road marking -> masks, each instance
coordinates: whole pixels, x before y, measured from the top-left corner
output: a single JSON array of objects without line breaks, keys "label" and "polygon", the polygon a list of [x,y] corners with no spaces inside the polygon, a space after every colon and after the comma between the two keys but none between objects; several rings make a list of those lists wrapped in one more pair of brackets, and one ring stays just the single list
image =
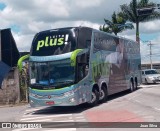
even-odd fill
[{"label": "road marking", "polygon": [[84,118],[84,116],[75,116],[75,118],[79,119]]},{"label": "road marking", "polygon": [[41,120],[36,120],[24,121],[27,122],[74,122],[74,120],[56,120],[52,121],[51,119],[43,119]]},{"label": "road marking", "polygon": [[[25,120],[32,120],[32,119],[55,118],[56,117],[57,118],[57,116],[40,116],[40,117],[29,117],[29,118],[23,118],[23,119],[20,119],[21,121],[25,121]],[[63,118],[61,115],[59,118],[61,117]],[[72,119],[69,117],[70,119]],[[69,115],[70,116],[70,115]],[[68,118],[67,118],[68,119]]]},{"label": "road marking", "polygon": [[81,113],[77,114],[72,114],[75,116],[82,116],[83,114],[84,113]]},{"label": "road marking", "polygon": [[77,122],[86,122],[86,119],[79,119],[77,120],[75,121]]},{"label": "road marking", "polygon": [[52,120],[50,119],[44,119],[40,120],[34,119],[35,120],[23,121],[24,122],[48,122]]},{"label": "road marking", "polygon": [[[72,114],[61,114],[57,115],[25,115],[22,117],[30,117],[31,119],[31,117],[35,118],[39,118],[50,117],[61,117],[72,116]],[[26,119],[28,118],[23,118]]]},{"label": "road marking", "polygon": [[68,119],[73,119],[73,117],[69,117]]}]

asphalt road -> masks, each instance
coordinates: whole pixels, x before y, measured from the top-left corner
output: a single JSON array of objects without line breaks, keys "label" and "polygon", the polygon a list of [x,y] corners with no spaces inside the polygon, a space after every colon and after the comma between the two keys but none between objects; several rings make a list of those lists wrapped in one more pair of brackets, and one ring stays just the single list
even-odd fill
[{"label": "asphalt road", "polygon": [[[155,84],[153,85],[143,85],[139,87],[139,89],[131,93],[125,92],[114,95],[109,97],[109,100],[105,103],[99,104],[97,107],[90,108],[85,105],[86,104],[75,107],[48,107],[32,108],[28,105],[12,107],[6,107],[0,108],[0,121],[13,122],[60,122],[54,127],[56,128],[41,129],[42,130],[53,131],[51,130],[60,131],[66,130],[69,131],[73,131],[78,130],[82,131],[86,130],[88,131],[92,129],[84,127],[88,127],[88,124],[87,122],[92,122],[89,127],[95,127],[97,123],[93,123],[96,122],[140,122],[138,123],[145,122],[160,122],[160,84]],[[117,131],[134,131],[132,130],[141,131],[160,130],[160,128],[138,128],[133,129],[129,128],[111,128],[113,129],[105,128],[96,128],[91,130],[106,131],[106,130]],[[66,127],[65,123],[62,122],[70,122],[71,126],[68,128],[57,128],[60,127]],[[12,131],[30,130],[32,129],[15,129]],[[75,128],[74,125],[76,121],[76,126],[82,128]],[[41,131],[38,129],[34,129],[34,131]],[[159,126],[160,127],[160,123]]]}]

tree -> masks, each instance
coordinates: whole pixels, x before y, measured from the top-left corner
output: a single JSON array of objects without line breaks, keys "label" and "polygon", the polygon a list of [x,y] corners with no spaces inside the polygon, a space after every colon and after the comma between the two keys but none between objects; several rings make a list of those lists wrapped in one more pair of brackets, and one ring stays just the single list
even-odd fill
[{"label": "tree", "polygon": [[[124,4],[120,6],[123,14],[127,20],[136,24],[136,40],[139,44],[140,41],[139,36],[139,23],[141,22],[145,22],[156,19],[160,18],[160,13],[159,13],[156,11],[155,11],[153,7],[157,6],[156,5],[155,3],[151,2],[148,1],[150,0],[141,0],[137,2],[137,0],[132,0],[129,5],[125,4]],[[137,9],[142,9],[145,8],[149,8],[153,9],[153,12],[151,14],[138,16],[137,11]]]},{"label": "tree", "polygon": [[134,28],[133,24],[129,23],[126,23],[126,19],[124,15],[121,12],[117,14],[114,12],[112,15],[112,19],[111,21],[106,19],[104,19],[105,23],[103,26],[100,26],[100,30],[106,32],[110,33],[114,33],[116,35],[121,32],[125,30],[126,29],[132,29]]}]

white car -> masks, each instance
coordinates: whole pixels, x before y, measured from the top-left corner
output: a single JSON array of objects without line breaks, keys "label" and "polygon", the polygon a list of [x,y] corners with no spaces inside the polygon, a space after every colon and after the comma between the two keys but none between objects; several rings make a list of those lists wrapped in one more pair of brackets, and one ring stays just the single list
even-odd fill
[{"label": "white car", "polygon": [[149,83],[160,83],[160,73],[158,73],[156,69],[145,69],[147,70],[142,70],[142,83],[148,84]]}]

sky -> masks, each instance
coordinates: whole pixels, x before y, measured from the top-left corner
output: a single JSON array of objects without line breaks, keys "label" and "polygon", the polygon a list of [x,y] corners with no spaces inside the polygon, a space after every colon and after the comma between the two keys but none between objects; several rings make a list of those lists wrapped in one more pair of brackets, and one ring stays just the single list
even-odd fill
[{"label": "sky", "polygon": [[[30,51],[32,41],[35,34],[41,31],[51,29],[64,27],[81,26],[85,26],[97,29],[99,29],[99,26],[104,24],[104,18],[110,20],[113,13],[115,10],[116,12],[120,11],[120,5],[125,4],[129,4],[130,0],[116,0],[0,0],[0,29],[10,28],[17,44],[19,51]],[[152,59],[154,63],[160,63],[160,20],[156,20],[140,24],[141,53],[142,59],[142,63],[150,63],[149,54],[150,52],[148,44],[149,44],[149,40],[152,44]],[[119,35],[130,39],[135,40],[135,29],[131,30],[127,30],[123,32],[118,34]],[[160,3],[160,0],[149,0],[156,3]]]}]

